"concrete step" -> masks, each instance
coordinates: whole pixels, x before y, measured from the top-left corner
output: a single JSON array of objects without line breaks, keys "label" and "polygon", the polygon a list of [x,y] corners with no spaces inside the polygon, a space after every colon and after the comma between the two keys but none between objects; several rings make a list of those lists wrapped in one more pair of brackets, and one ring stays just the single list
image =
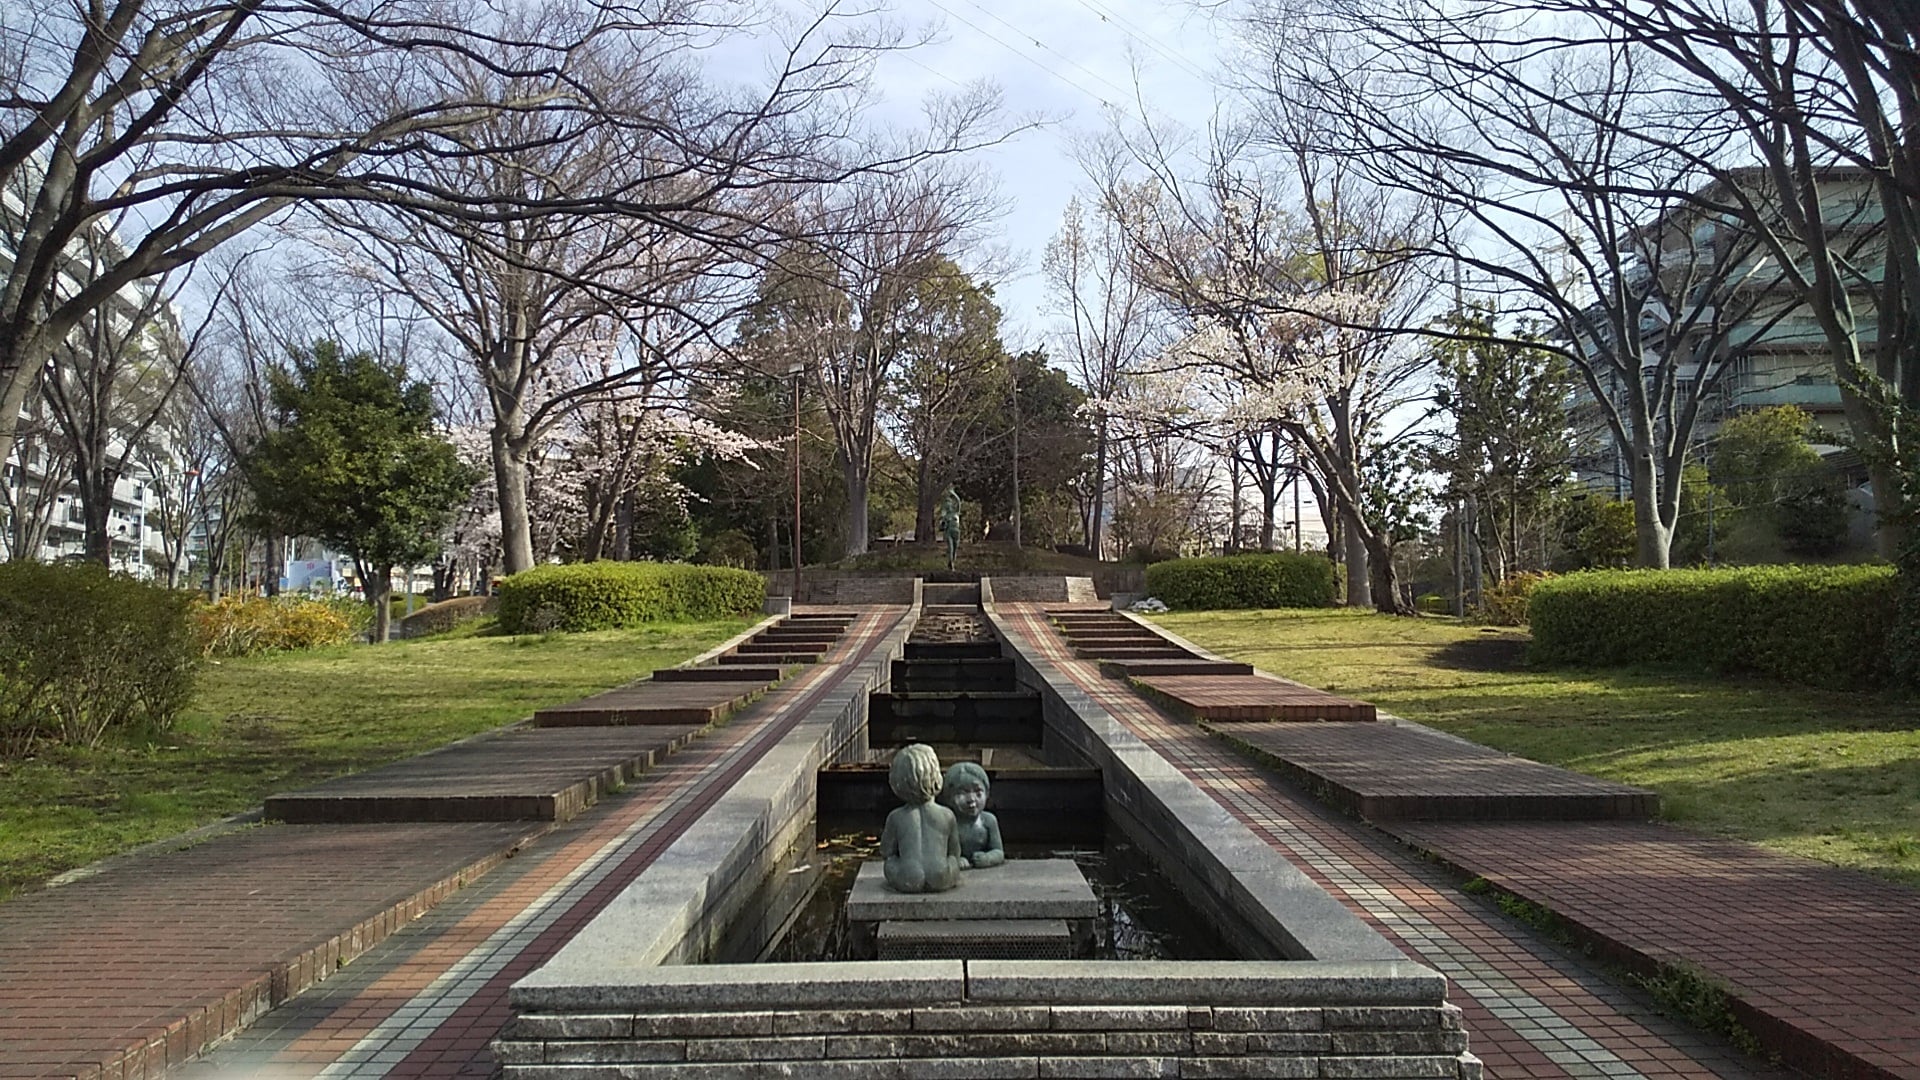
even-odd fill
[{"label": "concrete step", "polygon": [[657,670],[652,674],[652,681],[661,683],[674,682],[758,682],[769,683],[780,680],[783,673],[779,667],[719,666],[702,665],[693,667],[666,668]]},{"label": "concrete step", "polygon": [[909,641],[905,646],[905,658],[909,660],[945,660],[950,659],[997,658],[1003,655],[998,641],[957,643]]},{"label": "concrete step", "polygon": [[895,660],[893,664],[891,689],[896,692],[959,692],[963,691],[1004,692],[1017,689],[1012,658],[988,658],[940,660]]},{"label": "concrete step", "polygon": [[980,588],[977,582],[967,583],[944,583],[922,582],[922,607],[936,605],[964,605],[976,607],[981,603]]},{"label": "concrete step", "polygon": [[561,727],[707,724],[717,722],[762,693],[774,679],[761,680],[701,681],[647,680],[611,690],[564,705],[538,709],[533,718],[536,727]]},{"label": "concrete step", "polygon": [[741,653],[737,651],[718,657],[718,663],[724,665],[766,665],[770,664],[785,665],[818,663],[822,654],[818,652],[757,652]]},{"label": "concrete step", "polygon": [[766,642],[751,640],[738,646],[732,651],[739,655],[771,655],[797,653],[823,653],[833,646],[831,642]]},{"label": "concrete step", "polygon": [[870,715],[884,715],[897,719],[931,719],[935,720],[984,719],[1039,722],[1042,710],[1041,701],[1036,693],[1018,690],[995,692],[887,692],[870,694]]}]

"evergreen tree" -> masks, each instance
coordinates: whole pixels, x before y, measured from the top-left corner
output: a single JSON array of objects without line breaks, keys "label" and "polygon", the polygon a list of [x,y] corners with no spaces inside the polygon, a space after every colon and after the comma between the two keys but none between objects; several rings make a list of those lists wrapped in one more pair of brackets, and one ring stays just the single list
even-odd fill
[{"label": "evergreen tree", "polygon": [[409,380],[403,363],[387,363],[366,352],[345,354],[334,341],[319,341],[308,350],[294,350],[287,365],[270,374],[269,393],[276,429],[264,436],[242,463],[260,513],[291,534],[309,535],[351,555],[374,608],[374,641],[388,640],[390,575],[395,567],[430,561],[445,530],[479,476],[460,461],[452,444],[433,431],[435,416],[428,384]]}]

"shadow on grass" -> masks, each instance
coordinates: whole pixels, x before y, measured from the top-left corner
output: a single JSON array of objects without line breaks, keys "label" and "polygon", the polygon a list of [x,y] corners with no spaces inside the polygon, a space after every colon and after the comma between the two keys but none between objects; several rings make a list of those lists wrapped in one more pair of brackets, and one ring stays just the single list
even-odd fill
[{"label": "shadow on grass", "polygon": [[1490,672],[1508,672],[1525,670],[1528,639],[1523,635],[1503,633],[1458,641],[1433,649],[1428,656],[1435,667],[1456,670]]}]

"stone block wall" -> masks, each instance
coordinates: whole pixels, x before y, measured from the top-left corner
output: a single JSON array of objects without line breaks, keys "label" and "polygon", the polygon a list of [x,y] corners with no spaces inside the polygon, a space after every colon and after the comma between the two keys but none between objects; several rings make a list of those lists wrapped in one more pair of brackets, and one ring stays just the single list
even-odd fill
[{"label": "stone block wall", "polygon": [[1480,1063],[1469,1053],[1459,1010],[1443,1002],[1444,980],[1418,965],[1227,962],[922,961],[918,962],[660,968],[583,995],[515,988],[517,1015],[494,1045],[507,1080],[672,1077],[813,1077],[861,1080],[901,1077],[1344,1077],[1480,1080]]},{"label": "stone block wall", "polygon": [[[915,577],[911,574],[899,576],[876,574],[808,570],[803,573],[801,602],[809,604],[884,605],[908,605],[914,602]],[[762,572],[768,581],[769,595],[792,595],[792,571]]]}]

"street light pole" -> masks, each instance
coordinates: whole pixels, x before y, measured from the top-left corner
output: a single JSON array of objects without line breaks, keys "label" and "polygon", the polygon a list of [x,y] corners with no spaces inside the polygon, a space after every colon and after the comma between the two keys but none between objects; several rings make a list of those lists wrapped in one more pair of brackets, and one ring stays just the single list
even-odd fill
[{"label": "street light pole", "polygon": [[801,398],[804,364],[797,363],[792,366],[793,428],[792,462],[793,472],[793,513],[792,552],[793,576],[791,604],[796,606],[800,603],[802,570],[801,512]]}]

